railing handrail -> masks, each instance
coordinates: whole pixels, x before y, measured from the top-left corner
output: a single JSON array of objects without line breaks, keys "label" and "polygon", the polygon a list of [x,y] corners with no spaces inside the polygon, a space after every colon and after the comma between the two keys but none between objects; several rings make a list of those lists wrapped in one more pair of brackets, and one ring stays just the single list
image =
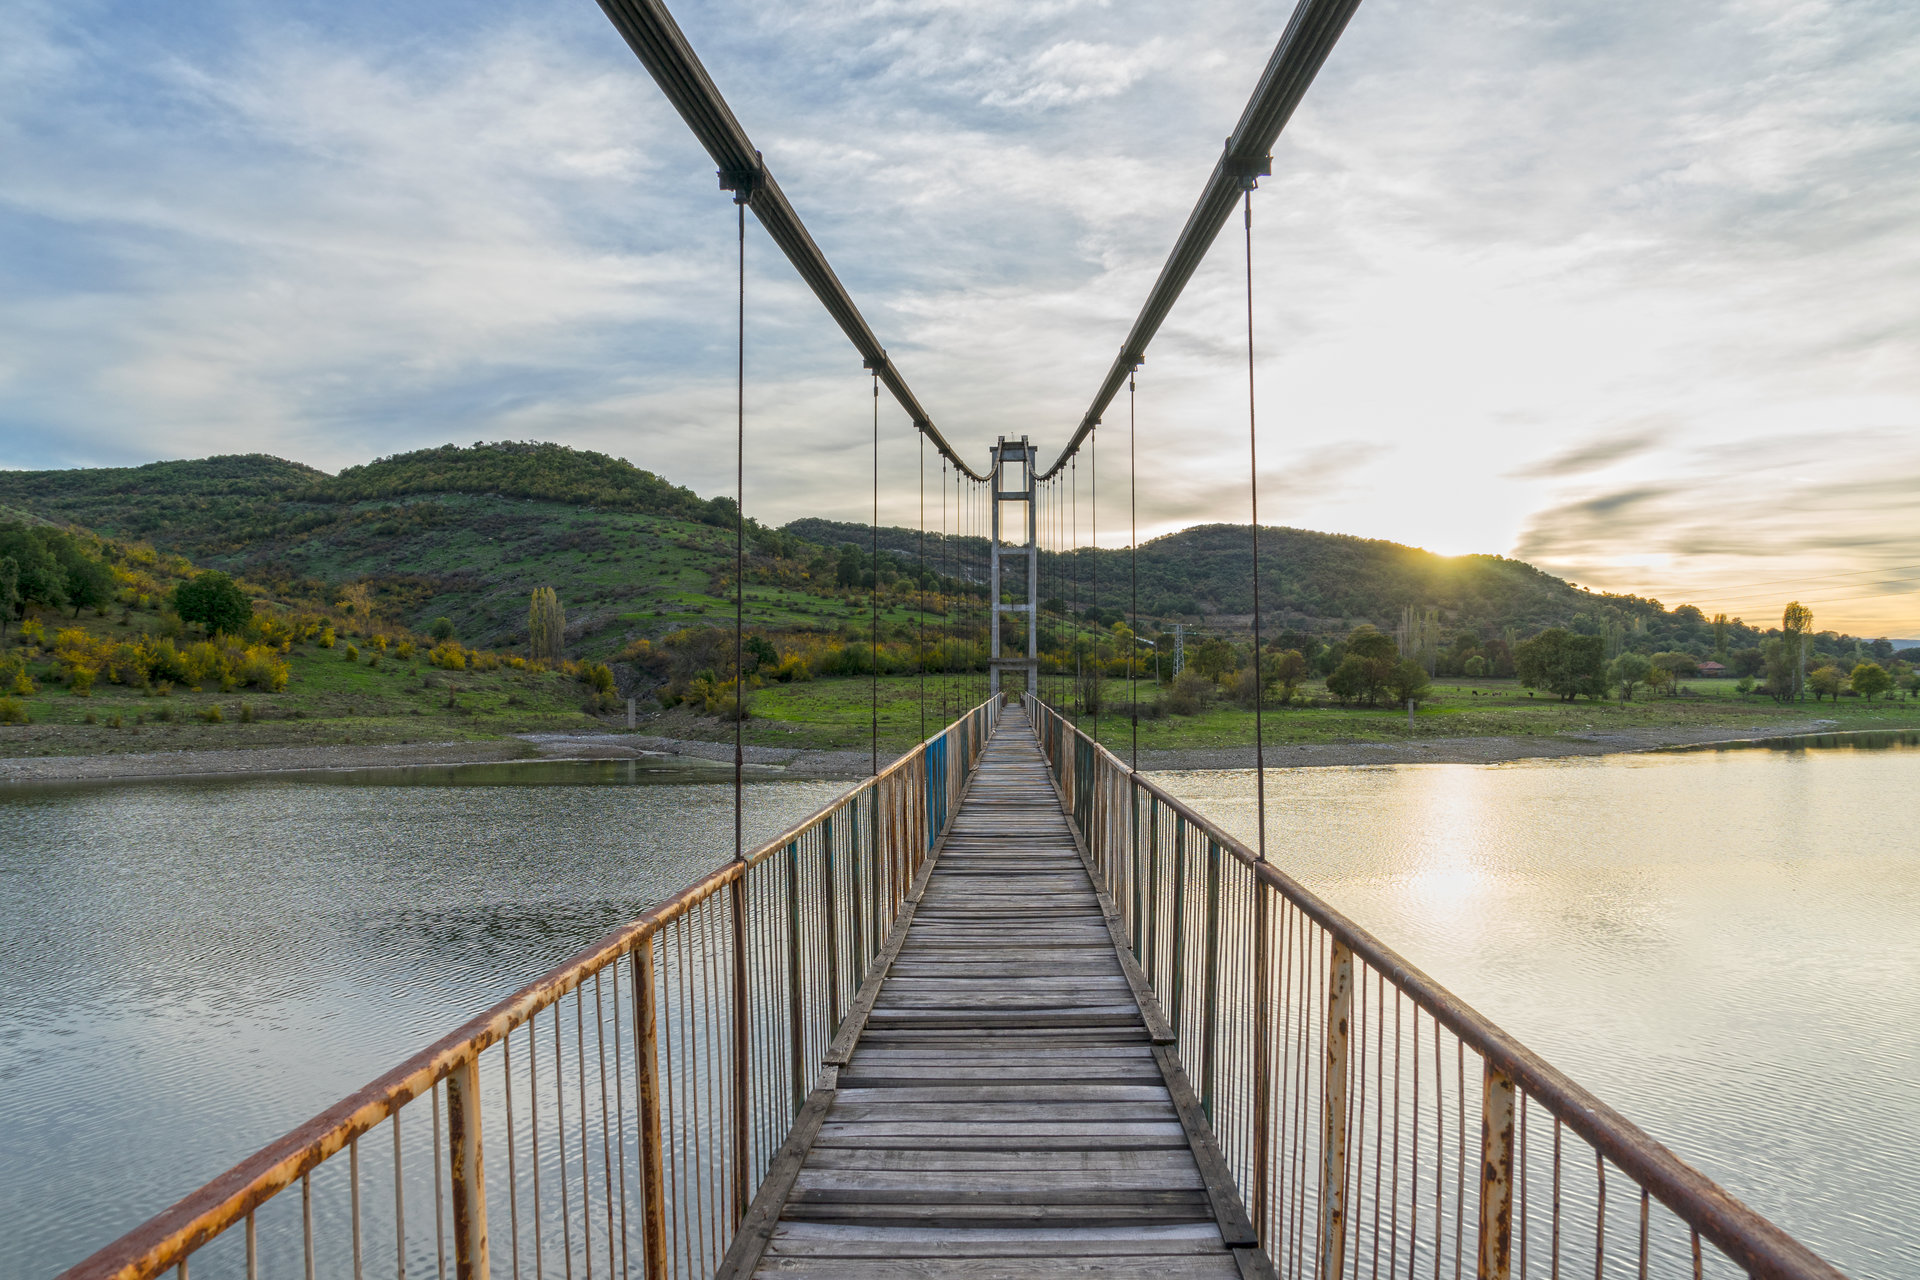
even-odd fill
[{"label": "railing handrail", "polygon": [[1057,710],[1033,696],[1037,705],[1142,790],[1192,824],[1392,982],[1413,1001],[1472,1048],[1508,1072],[1533,1097],[1684,1220],[1752,1274],[1789,1280],[1847,1280],[1843,1273],[1705,1175],[1425,973],[1365,929],[1190,806],[1140,774]]},{"label": "railing handrail", "polygon": [[255,1152],[151,1218],[60,1274],[57,1280],[99,1280],[155,1274],[240,1222],[251,1212],[367,1132],[560,999],[617,957],[640,946],[667,924],[819,825],[852,799],[922,760],[931,744],[993,700],[966,710],[950,725],[915,746],[874,775],[860,780],[807,818],[759,846],[741,860],[727,862],[629,922],[601,937],[543,975],[346,1097]]}]

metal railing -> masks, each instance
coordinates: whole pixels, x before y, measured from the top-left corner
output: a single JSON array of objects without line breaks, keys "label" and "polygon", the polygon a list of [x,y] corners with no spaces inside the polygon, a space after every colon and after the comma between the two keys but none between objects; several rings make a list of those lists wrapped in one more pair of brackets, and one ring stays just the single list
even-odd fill
[{"label": "metal railing", "polygon": [[1551,1276],[1745,1275],[1789,1280],[1840,1280],[1837,1271],[1221,828],[1127,766],[1038,699],[1028,698],[1034,729],[1103,889],[1109,894],[1268,1255],[1281,1277],[1388,1278]]},{"label": "metal railing", "polygon": [[676,894],[64,1273],[63,1280],[139,1280],[167,1273],[322,1276],[456,1276],[697,1278],[712,1275],[805,1098],[914,878],[948,824],[997,717],[996,699],[982,704],[797,827]]}]

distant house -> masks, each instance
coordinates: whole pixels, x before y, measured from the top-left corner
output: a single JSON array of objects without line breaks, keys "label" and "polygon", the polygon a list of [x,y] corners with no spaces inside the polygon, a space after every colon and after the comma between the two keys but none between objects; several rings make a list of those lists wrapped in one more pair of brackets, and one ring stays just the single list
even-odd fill
[{"label": "distant house", "polygon": [[1722,664],[1709,660],[1701,662],[1698,666],[1698,675],[1704,678],[1723,677],[1728,674],[1728,668]]}]

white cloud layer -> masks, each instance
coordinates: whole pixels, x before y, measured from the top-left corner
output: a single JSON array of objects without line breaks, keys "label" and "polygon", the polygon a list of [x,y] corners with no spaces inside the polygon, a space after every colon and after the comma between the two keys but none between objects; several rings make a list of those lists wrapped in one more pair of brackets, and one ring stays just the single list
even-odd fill
[{"label": "white cloud layer", "polygon": [[[1597,588],[1643,591],[1760,618],[1800,594],[1833,626],[1920,636],[1920,165],[1920,32],[1899,0],[1723,0],[1719,3],[1367,0],[1283,140],[1256,203],[1254,249],[1264,518],[1459,551],[1510,550]],[[88,465],[261,449],[330,467],[449,439],[546,438],[610,451],[709,493],[731,486],[733,214],[705,159],[593,4],[467,6],[210,2],[186,20],[130,4],[17,2],[14,39],[0,51],[0,465]],[[1061,442],[1111,358],[1287,16],[1288,5],[819,0],[767,6],[682,3],[679,20],[923,402],[975,458],[1002,432]],[[751,508],[773,518],[866,511],[870,398],[855,358],[763,237],[749,243]],[[1236,220],[1169,322],[1140,377],[1141,510],[1148,531],[1245,513],[1244,270]],[[883,415],[883,519],[913,518],[915,447],[896,413]],[[1102,479],[1120,483],[1124,409],[1103,427]]]}]

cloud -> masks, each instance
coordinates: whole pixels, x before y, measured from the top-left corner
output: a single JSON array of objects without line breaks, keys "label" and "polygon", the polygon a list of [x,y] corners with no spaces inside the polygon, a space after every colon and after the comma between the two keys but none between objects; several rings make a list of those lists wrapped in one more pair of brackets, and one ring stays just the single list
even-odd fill
[{"label": "cloud", "polygon": [[1596,439],[1510,473],[1520,478],[1564,478],[1604,469],[1623,460],[1649,451],[1657,447],[1659,440],[1657,432],[1651,429],[1643,429]]},{"label": "cloud", "polygon": [[[1712,0],[1708,3],[1368,0],[1290,125],[1255,201],[1254,311],[1265,518],[1458,551],[1509,549],[1622,588],[1746,582],[1769,556],[1818,572],[1864,569],[1901,536],[1920,404],[1920,170],[1920,38],[1900,0]],[[0,61],[0,464],[67,465],[260,448],[331,467],[447,439],[542,437],[607,449],[710,493],[731,489],[733,215],[704,156],[594,7],[235,3],[213,0],[187,21],[117,0],[56,7],[26,0]],[[949,437],[978,459],[994,435],[1030,433],[1049,456],[1080,416],[1179,230],[1292,5],[1201,0],[1175,10],[1137,0],[800,0],[779,7],[713,0],[676,15],[865,314]],[[748,242],[750,505],[768,519],[866,510],[867,382],[836,331],[757,231]],[[1140,373],[1142,528],[1244,510],[1246,287],[1237,224],[1198,272]],[[918,452],[895,412],[883,425],[883,519],[916,515]],[[1110,414],[1102,489],[1119,475]]]}]

